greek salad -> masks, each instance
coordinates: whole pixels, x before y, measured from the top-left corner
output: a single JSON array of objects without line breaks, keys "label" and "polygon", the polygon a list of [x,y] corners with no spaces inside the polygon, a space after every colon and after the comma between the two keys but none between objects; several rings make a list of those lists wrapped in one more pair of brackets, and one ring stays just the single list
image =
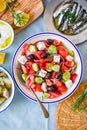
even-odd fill
[{"label": "greek salad", "polygon": [[18,60],[18,61],[20,64],[22,73],[21,76],[22,79],[25,83],[27,87],[31,87],[36,94],[44,99],[45,98],[56,98],[66,93],[69,88],[71,88],[77,77],[78,76],[76,72],[77,64],[74,57],[74,51],[69,49],[65,47],[62,41],[59,41],[55,39],[46,39],[48,40],[44,40],[38,41],[32,44],[33,43],[26,43],[22,46],[22,50],[21,55]]}]

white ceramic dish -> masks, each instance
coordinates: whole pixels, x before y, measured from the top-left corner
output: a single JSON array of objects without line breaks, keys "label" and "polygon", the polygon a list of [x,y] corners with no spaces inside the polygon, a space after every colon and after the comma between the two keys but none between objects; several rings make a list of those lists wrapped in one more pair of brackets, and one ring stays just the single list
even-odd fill
[{"label": "white ceramic dish", "polygon": [[1,71],[5,73],[6,73],[6,74],[9,78],[12,84],[11,92],[10,93],[10,97],[3,102],[0,106],[0,112],[4,111],[7,107],[8,109],[8,107],[11,103],[14,96],[14,83],[12,78],[8,71],[4,68],[0,66],[0,71]]},{"label": "white ceramic dish", "polygon": [[18,88],[22,93],[23,94],[28,98],[32,99],[32,100],[36,101],[35,97],[32,94],[29,90],[25,85],[21,79],[20,75],[21,76],[20,62],[19,64],[18,60],[21,54],[22,48],[22,47],[26,42],[29,43],[34,43],[40,40],[47,40],[48,38],[50,39],[54,39],[62,41],[66,47],[74,51],[75,55],[75,60],[77,64],[77,67],[76,72],[78,75],[78,76],[75,82],[72,87],[68,90],[66,94],[64,94],[57,98],[51,99],[44,99],[43,102],[46,103],[52,103],[61,101],[65,99],[71,95],[76,89],[81,81],[83,72],[83,65],[81,56],[76,46],[70,41],[66,38],[60,35],[54,33],[50,33],[46,32],[48,33],[42,33],[34,35],[28,38],[20,45],[16,51],[13,59],[12,68],[14,78],[17,84]]},{"label": "white ceramic dish", "polygon": [[47,6],[46,7],[44,14],[44,21],[47,31],[51,31],[52,32],[57,33],[64,36],[65,37],[66,37],[71,40],[74,44],[79,44],[87,40],[87,29],[84,30],[78,34],[74,35],[67,35],[62,33],[55,28],[53,21],[53,13],[57,6],[61,4],[60,3],[64,0],[60,1],[62,0],[51,0]]},{"label": "white ceramic dish", "polygon": [[[4,41],[5,40],[5,43],[6,45],[3,48],[1,48],[1,45],[0,45],[0,51],[4,50],[11,46],[12,43],[13,43],[13,40],[14,40],[14,32],[13,29],[9,23],[7,23],[6,21],[0,20],[0,24],[1,26],[0,27],[1,29],[0,29],[0,41]],[[6,43],[6,41],[10,37],[10,39],[8,43]],[[2,42],[2,45],[3,45],[3,42]],[[6,31],[6,32],[5,31]],[[9,35],[9,36],[8,36]],[[1,43],[0,44],[1,44]]]}]

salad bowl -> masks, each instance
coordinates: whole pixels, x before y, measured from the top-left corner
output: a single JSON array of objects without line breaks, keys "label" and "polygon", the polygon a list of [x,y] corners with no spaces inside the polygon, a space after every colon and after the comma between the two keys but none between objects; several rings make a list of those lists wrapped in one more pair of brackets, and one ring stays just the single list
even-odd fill
[{"label": "salad bowl", "polygon": [[32,87],[33,90],[41,100],[44,103],[52,103],[59,102],[66,99],[67,98],[77,89],[81,81],[83,72],[83,67],[82,58],[80,53],[76,46],[70,40],[63,36],[58,34],[49,32],[44,32],[46,33],[42,33],[36,34],[27,38],[27,39],[22,42],[16,51],[14,56],[13,58],[12,67],[12,71],[14,78],[15,81],[20,92],[26,97],[33,100],[33,101],[37,101],[35,97],[30,90],[29,87]]}]

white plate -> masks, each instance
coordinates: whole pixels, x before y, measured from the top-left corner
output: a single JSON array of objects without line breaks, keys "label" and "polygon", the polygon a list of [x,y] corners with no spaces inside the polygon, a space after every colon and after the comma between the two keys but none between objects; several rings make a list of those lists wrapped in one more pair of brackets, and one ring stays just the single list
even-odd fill
[{"label": "white plate", "polygon": [[47,6],[44,13],[44,20],[46,27],[47,31],[49,31],[57,33],[62,35],[63,36],[64,36],[69,39],[75,44],[78,44],[83,42],[87,40],[87,29],[86,29],[80,33],[75,35],[68,35],[64,34],[57,30],[56,29],[54,25],[52,15],[53,17],[53,13],[55,9],[62,1],[60,0],[51,0],[51,1]]}]

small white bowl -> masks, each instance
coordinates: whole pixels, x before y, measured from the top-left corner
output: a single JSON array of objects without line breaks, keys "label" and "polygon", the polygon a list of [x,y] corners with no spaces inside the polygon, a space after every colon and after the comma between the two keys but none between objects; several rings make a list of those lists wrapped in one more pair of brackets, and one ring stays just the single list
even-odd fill
[{"label": "small white bowl", "polygon": [[[0,19],[0,24],[2,24],[2,26],[0,27],[4,28],[2,27],[7,26],[9,30],[8,29],[9,32],[5,32],[8,33],[10,32],[11,33],[11,39],[9,43],[9,44],[2,48],[0,48],[0,51],[4,50],[11,46],[12,42],[13,44],[14,37],[14,33],[13,29],[10,24],[5,21],[1,20]],[[1,36],[2,34],[3,36],[3,32],[6,30],[4,29],[1,31],[0,29],[0,38]],[[4,35],[5,35],[6,34],[4,34]]]},{"label": "small white bowl", "polygon": [[41,40],[54,39],[62,41],[64,45],[65,46],[69,49],[73,50],[75,55],[75,60],[77,64],[76,74],[79,76],[77,77],[75,82],[71,88],[69,89],[68,90],[66,93],[56,98],[51,99],[47,98],[49,99],[43,99],[43,101],[41,102],[46,103],[52,103],[59,102],[66,99],[67,98],[72,95],[73,92],[77,89],[79,84],[80,84],[82,78],[83,70],[83,64],[81,56],[79,51],[76,46],[77,45],[75,45],[69,40],[65,37],[61,35],[55,33],[47,32],[45,33],[40,33],[27,38],[26,40],[22,42],[22,43],[18,48],[14,56],[12,66],[13,75],[18,87],[18,88],[22,94],[28,98],[32,99],[32,100],[36,101],[35,97],[34,96],[25,85],[21,79],[20,73],[21,75],[20,62],[19,64],[18,60],[21,54],[23,45],[26,43],[34,43]]},{"label": "small white bowl", "polygon": [[10,93],[10,97],[3,102],[0,106],[0,112],[4,111],[7,107],[8,109],[8,107],[11,103],[14,96],[14,83],[12,78],[8,71],[4,68],[0,66],[0,71],[5,72],[3,73],[7,73],[6,74],[9,78],[12,84],[12,87]]}]

